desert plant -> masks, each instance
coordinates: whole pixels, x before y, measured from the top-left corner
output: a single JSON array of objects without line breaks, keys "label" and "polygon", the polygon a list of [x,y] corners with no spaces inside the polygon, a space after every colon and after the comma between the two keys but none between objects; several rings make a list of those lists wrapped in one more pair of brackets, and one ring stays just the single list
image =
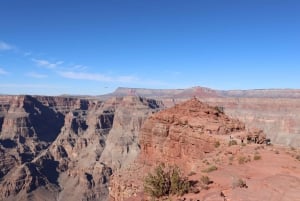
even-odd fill
[{"label": "desert plant", "polygon": [[211,182],[212,182],[208,176],[204,175],[200,178],[200,182],[201,180],[202,184],[207,185],[211,184]]},{"label": "desert plant", "polygon": [[188,176],[192,176],[198,174],[196,172],[192,171],[188,174]]},{"label": "desert plant", "polygon": [[256,160],[260,160],[261,158],[261,156],[259,155],[254,155],[253,159]]},{"label": "desert plant", "polygon": [[240,156],[238,159],[238,163],[241,164],[243,164],[251,161],[250,157],[248,157],[248,158],[244,156]]},{"label": "desert plant", "polygon": [[230,140],[228,146],[238,145],[236,144],[238,144],[236,140]]},{"label": "desert plant", "polygon": [[213,183],[208,176],[204,175],[200,178],[200,185],[201,189],[203,189],[208,190],[209,188],[209,184]]},{"label": "desert plant", "polygon": [[215,148],[218,148],[220,146],[220,142],[218,141],[217,140],[214,144]]},{"label": "desert plant", "polygon": [[248,188],[247,184],[245,183],[247,182],[242,179],[240,178],[234,181],[233,182],[232,186],[234,187],[232,188],[238,188],[236,187],[243,188]]},{"label": "desert plant", "polygon": [[204,172],[208,173],[214,171],[218,169],[215,165],[213,165],[201,171]]},{"label": "desert plant", "polygon": [[224,112],[224,107],[220,106],[216,106],[214,107],[218,112],[223,114]]},{"label": "desert plant", "polygon": [[164,196],[172,195],[176,194],[178,195],[182,195],[188,192],[191,186],[187,178],[182,176],[180,169],[176,166],[166,168],[164,164],[160,164],[154,169],[154,173],[150,173],[145,177],[144,184],[144,191],[152,197],[157,198]]}]

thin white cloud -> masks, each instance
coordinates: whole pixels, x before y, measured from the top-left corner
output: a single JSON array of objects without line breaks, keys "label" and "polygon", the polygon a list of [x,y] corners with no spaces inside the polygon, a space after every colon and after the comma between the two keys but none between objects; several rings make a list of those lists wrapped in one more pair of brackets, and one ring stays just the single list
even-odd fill
[{"label": "thin white cloud", "polygon": [[97,73],[89,73],[79,72],[67,71],[65,72],[58,72],[60,76],[71,79],[86,80],[98,81],[105,82],[116,82],[129,83],[133,83],[138,81],[138,79],[136,77],[132,76],[119,76],[113,77]]},{"label": "thin white cloud", "polygon": [[3,51],[8,50],[12,50],[16,48],[14,46],[9,44],[2,41],[0,41],[0,52],[2,50]]},{"label": "thin white cloud", "polygon": [[2,68],[0,68],[0,75],[5,75],[9,74],[7,71]]},{"label": "thin white cloud", "polygon": [[50,69],[54,69],[58,67],[60,65],[64,63],[63,61],[58,61],[54,63],[52,63],[46,60],[34,59],[31,60],[36,63],[36,65]]},{"label": "thin white cloud", "polygon": [[74,65],[70,67],[71,70],[82,71],[87,69],[89,67],[82,65]]},{"label": "thin white cloud", "polygon": [[44,74],[40,74],[35,72],[30,72],[26,74],[26,76],[34,78],[40,79],[48,77],[48,76]]}]

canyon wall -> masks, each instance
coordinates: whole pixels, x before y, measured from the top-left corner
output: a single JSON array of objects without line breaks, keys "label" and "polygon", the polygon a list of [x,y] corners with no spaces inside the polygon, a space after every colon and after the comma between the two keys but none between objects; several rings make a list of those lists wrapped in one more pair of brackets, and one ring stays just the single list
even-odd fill
[{"label": "canyon wall", "polygon": [[128,97],[111,98],[105,101],[94,99],[59,97],[29,96],[0,96],[0,168],[0,200],[75,200],[107,200],[110,176],[114,170],[125,166],[135,158],[139,151],[138,138],[138,131],[148,115],[159,110],[162,105],[156,101],[132,96]]},{"label": "canyon wall", "polygon": [[294,89],[267,89],[245,90],[231,90],[227,91],[221,90],[217,90],[201,87],[192,87],[194,88],[170,90],[144,89],[119,88],[114,92],[106,96],[120,96],[134,92],[136,95],[143,96],[150,98],[155,98],[162,101],[166,107],[170,107],[194,97],[196,97],[202,101],[211,105],[223,107],[226,113],[233,118],[237,118],[244,122],[248,128],[254,128],[263,129],[267,136],[267,137],[271,139],[272,143],[293,146],[300,146],[300,125],[296,123],[300,121],[300,90]]}]

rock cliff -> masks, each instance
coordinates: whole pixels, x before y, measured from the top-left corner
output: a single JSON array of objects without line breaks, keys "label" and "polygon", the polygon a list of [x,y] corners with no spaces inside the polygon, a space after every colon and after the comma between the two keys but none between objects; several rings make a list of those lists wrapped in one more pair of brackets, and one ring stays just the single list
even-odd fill
[{"label": "rock cliff", "polygon": [[147,116],[160,109],[161,103],[156,101],[133,96],[127,97],[112,98],[105,101],[81,98],[32,96],[0,96],[0,103],[0,168],[0,200],[91,200],[107,200],[110,176],[114,170],[122,167],[131,162],[139,152],[138,139],[138,132]]},{"label": "rock cliff", "polygon": [[237,119],[232,119],[225,115],[221,110],[216,107],[212,107],[194,98],[190,100],[179,104],[171,108],[159,112],[152,116],[146,121],[141,130],[140,137],[141,152],[140,159],[146,163],[150,163],[154,164],[158,162],[179,163],[181,161],[185,161],[184,165],[189,167],[197,165],[196,161],[203,157],[204,154],[211,152],[214,148],[215,139],[211,137],[214,135],[227,135],[234,132],[245,132],[245,125]]},{"label": "rock cliff", "polygon": [[175,164],[186,172],[198,170],[202,163],[202,159],[206,156],[215,151],[217,139],[216,136],[223,137],[238,133],[240,135],[247,134],[244,123],[236,119],[229,118],[220,108],[210,106],[202,102],[195,98],[156,113],[149,117],[142,126],[139,137],[140,141],[141,151],[136,161],[131,166],[126,169],[117,171],[112,177],[110,194],[111,200],[122,201],[137,195],[143,188],[142,179],[148,171],[160,163],[171,164]]},{"label": "rock cliff", "polygon": [[242,121],[249,127],[256,127],[263,130],[266,133],[267,137],[271,139],[272,143],[293,146],[300,146],[300,126],[296,123],[300,121],[299,109],[300,107],[300,89],[267,89],[245,90],[230,90],[226,91],[222,90],[217,90],[201,87],[191,87],[193,88],[168,90],[124,88],[118,88],[114,93],[106,95],[106,97],[113,96],[121,96],[132,93],[150,98],[154,98],[162,101],[166,107],[171,107],[179,103],[187,100],[193,97],[197,97],[202,101],[212,105],[224,107],[225,110],[228,115],[234,118],[238,118]]}]

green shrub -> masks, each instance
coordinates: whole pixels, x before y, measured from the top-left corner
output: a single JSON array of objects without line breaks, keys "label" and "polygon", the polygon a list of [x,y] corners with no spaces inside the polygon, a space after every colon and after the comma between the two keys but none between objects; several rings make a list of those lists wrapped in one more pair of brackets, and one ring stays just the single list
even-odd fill
[{"label": "green shrub", "polygon": [[187,178],[182,176],[180,169],[177,166],[173,167],[169,167],[167,168],[163,165],[165,164],[161,164],[155,168],[154,173],[150,173],[145,177],[144,184],[144,191],[152,197],[158,198],[163,196],[174,195],[182,195],[188,192],[191,188],[190,183],[187,179]]}]

